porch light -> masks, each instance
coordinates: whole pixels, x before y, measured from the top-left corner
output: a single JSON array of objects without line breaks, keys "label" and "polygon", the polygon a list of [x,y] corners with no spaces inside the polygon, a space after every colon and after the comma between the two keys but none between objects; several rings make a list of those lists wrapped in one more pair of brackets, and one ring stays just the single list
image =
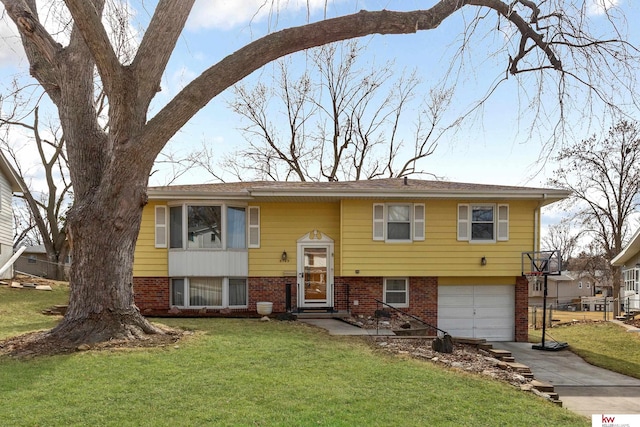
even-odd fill
[{"label": "porch light", "polygon": [[481,259],[481,262],[480,262],[482,266],[486,266],[487,264],[487,259],[484,255]]},{"label": "porch light", "polygon": [[286,250],[284,250],[281,255],[280,262],[289,262],[288,258],[288,254],[287,254]]}]

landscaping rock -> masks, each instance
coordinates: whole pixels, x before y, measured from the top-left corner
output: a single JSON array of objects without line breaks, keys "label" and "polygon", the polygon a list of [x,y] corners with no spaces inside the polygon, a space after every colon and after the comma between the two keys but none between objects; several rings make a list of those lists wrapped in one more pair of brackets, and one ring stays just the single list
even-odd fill
[{"label": "landscaping rock", "polygon": [[446,334],[441,338],[439,337],[433,340],[432,345],[432,349],[437,352],[441,353],[445,353],[449,354],[453,352],[453,341],[451,335]]},{"label": "landscaping rock", "polygon": [[277,320],[284,321],[293,321],[297,320],[297,316],[295,314],[291,313],[281,313],[276,316]]}]

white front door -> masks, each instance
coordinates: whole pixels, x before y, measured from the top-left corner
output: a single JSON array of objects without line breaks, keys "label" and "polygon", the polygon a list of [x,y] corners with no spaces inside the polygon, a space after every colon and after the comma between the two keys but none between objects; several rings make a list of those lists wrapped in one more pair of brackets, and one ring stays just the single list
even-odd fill
[{"label": "white front door", "polygon": [[334,307],[333,294],[333,249],[334,245],[333,239],[315,230],[299,238],[297,244],[297,284],[298,288],[297,297],[297,307],[302,308],[330,308]]}]

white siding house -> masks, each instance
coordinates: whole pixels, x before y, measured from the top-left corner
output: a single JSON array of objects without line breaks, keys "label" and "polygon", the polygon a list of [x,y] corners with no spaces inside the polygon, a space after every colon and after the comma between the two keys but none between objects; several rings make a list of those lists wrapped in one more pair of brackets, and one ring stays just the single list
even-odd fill
[{"label": "white siding house", "polygon": [[622,267],[622,281],[620,289],[620,297],[623,311],[628,312],[635,312],[640,311],[640,229],[638,229],[630,241],[625,247],[611,262],[611,265]]},{"label": "white siding house", "polygon": [[[1,152],[0,154],[0,269],[13,255],[14,221],[13,215],[12,198],[14,193],[22,191],[15,172]],[[13,277],[13,268],[11,267],[2,272],[0,279],[8,279]]]}]

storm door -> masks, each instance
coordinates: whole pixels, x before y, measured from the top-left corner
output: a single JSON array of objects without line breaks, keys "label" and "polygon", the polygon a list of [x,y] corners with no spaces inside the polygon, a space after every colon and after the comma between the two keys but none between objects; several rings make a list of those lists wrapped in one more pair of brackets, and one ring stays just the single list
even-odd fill
[{"label": "storm door", "polygon": [[304,306],[328,306],[328,275],[328,247],[303,247],[303,257],[304,261],[303,272],[304,300]]}]

